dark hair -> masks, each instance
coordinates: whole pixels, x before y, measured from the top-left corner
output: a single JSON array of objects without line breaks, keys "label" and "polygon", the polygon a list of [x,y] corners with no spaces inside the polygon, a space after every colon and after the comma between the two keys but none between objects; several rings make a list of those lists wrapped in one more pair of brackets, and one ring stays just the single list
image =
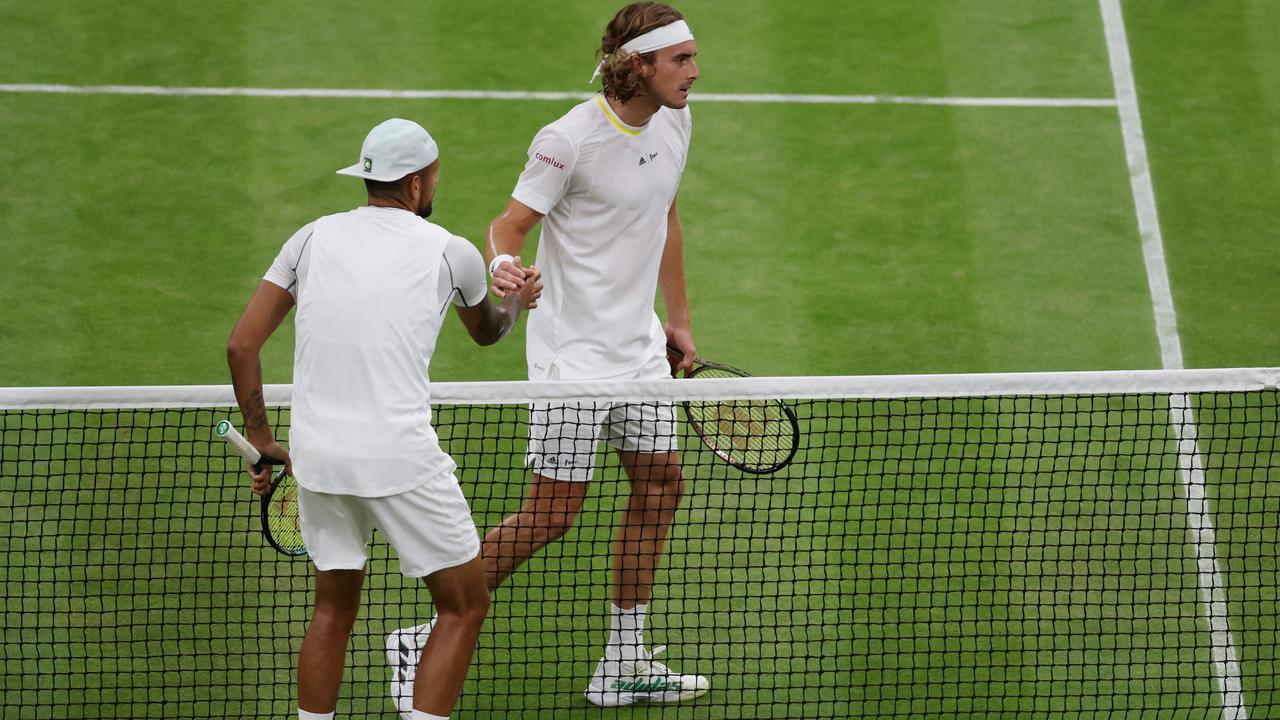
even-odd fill
[{"label": "dark hair", "polygon": [[378,181],[365,178],[364,180],[369,198],[394,199],[402,197],[414,176],[421,176],[425,183],[428,166],[406,175],[396,180],[388,181]]},{"label": "dark hair", "polygon": [[[668,5],[655,2],[642,2],[629,5],[621,9],[608,24],[602,37],[598,55],[602,64],[603,89],[605,93],[624,103],[645,94],[643,75],[633,69],[630,59],[631,53],[622,51],[622,46],[631,40],[659,27],[684,19],[681,13]],[[639,54],[645,63],[651,64],[655,61],[656,52]]]}]

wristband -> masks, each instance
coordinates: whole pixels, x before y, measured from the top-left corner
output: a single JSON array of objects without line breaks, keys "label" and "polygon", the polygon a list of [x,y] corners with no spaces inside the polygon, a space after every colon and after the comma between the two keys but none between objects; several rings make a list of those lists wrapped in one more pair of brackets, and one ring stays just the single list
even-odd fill
[{"label": "wristband", "polygon": [[514,257],[508,254],[499,254],[493,258],[489,265],[488,270],[490,276],[492,277],[501,263],[513,261]]}]

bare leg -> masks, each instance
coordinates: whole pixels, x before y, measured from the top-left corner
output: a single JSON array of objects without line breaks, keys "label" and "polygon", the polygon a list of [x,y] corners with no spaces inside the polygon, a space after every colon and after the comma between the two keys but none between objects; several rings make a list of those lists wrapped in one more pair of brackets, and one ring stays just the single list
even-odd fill
[{"label": "bare leg", "polygon": [[584,693],[587,700],[598,706],[611,707],[641,702],[676,703],[694,699],[708,692],[710,684],[706,677],[694,674],[681,674],[652,659],[643,636],[645,613],[639,606],[648,604],[653,592],[654,578],[661,561],[665,542],[684,491],[678,455],[674,453],[646,454],[622,452],[619,457],[631,481],[631,492],[618,529],[613,548],[613,570],[611,626],[604,654]]},{"label": "bare leg", "polygon": [[306,631],[299,656],[298,675],[299,708],[309,712],[326,713],[335,710],[344,666],[346,650],[352,628],[358,613],[364,570],[316,571],[316,598],[312,619]]},{"label": "bare leg", "polygon": [[628,452],[619,452],[623,467],[631,481],[631,493],[620,523],[613,547],[614,567],[612,595],[614,604],[621,609],[632,609],[638,604],[647,603],[652,594],[655,575],[660,564],[666,538],[685,490],[678,453],[649,454]]},{"label": "bare leg", "polygon": [[529,495],[518,512],[509,516],[486,534],[482,546],[485,579],[488,589],[492,591],[502,584],[516,569],[547,545],[563,536],[572,526],[581,508],[590,483],[559,481],[533,473]]},{"label": "bare leg", "polygon": [[[437,617],[428,627],[430,633],[425,650],[411,680],[398,674],[392,684],[393,697],[402,711],[407,686],[412,685],[413,706],[432,714],[448,715],[460,691],[488,604],[489,594],[527,560],[552,541],[562,536],[571,526],[581,507],[588,484],[556,481],[534,473],[528,497],[521,508],[487,533],[482,543],[481,557],[459,567],[434,574],[426,579],[436,605]],[[467,608],[482,607],[468,595],[470,588],[465,578],[460,579],[453,614],[463,616],[449,620],[448,585],[439,592],[433,582],[438,574],[444,583],[453,575],[452,571],[470,567],[474,563],[485,602],[473,630],[469,631]],[[388,658],[393,668],[401,668],[405,658],[402,648],[418,649],[419,627],[396,630],[388,636]],[[440,640],[442,630],[455,637]],[[432,678],[429,682],[416,683],[415,678]],[[444,650],[435,649],[440,641]]]},{"label": "bare leg", "polygon": [[414,683],[414,707],[433,715],[449,716],[462,689],[489,605],[489,594],[484,585],[483,564],[478,556],[464,564],[433,573],[425,578],[437,611],[438,617],[418,666],[416,677],[425,681]]}]

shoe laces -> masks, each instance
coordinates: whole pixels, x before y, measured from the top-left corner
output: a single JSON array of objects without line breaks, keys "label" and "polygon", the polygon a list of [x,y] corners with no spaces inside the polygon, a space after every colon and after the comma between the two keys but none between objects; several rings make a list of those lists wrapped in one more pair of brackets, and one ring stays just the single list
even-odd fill
[{"label": "shoe laces", "polygon": [[651,651],[646,652],[646,656],[635,661],[636,675],[670,675],[674,674],[670,669],[662,663],[654,660],[653,658],[665,651],[668,647],[664,645],[655,648]]},{"label": "shoe laces", "polygon": [[425,648],[432,628],[432,623],[428,622],[410,628],[411,632],[410,636],[411,642],[409,643],[414,650],[419,652]]},{"label": "shoe laces", "polygon": [[420,656],[420,648],[411,642],[407,642],[402,638],[398,646],[398,658],[400,663],[405,665],[416,664],[417,656]]}]

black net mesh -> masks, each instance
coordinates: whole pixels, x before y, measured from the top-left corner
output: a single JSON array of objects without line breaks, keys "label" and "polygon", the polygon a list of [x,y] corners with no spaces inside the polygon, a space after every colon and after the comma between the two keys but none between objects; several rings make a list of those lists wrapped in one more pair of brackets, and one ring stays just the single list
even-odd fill
[{"label": "black net mesh", "polygon": [[[615,454],[602,448],[585,505],[571,531],[521,568],[497,592],[455,718],[566,717],[758,718],[1210,718],[1280,717],[1279,575],[1280,481],[1276,391],[1194,394],[1187,414],[1170,412],[1170,395],[814,400],[788,402],[800,420],[800,447],[791,465],[771,475],[751,475],[727,466],[679,424],[685,489],[649,608],[646,640],[670,647],[661,659],[676,670],[707,676],[712,691],[689,703],[599,711],[582,697],[608,633],[610,542],[630,489]],[[227,409],[0,410],[0,657],[3,718],[295,718],[295,664],[311,601],[311,565],[278,555],[264,544],[242,466],[211,430]],[[437,406],[434,424],[452,456],[481,533],[521,506],[529,479],[525,464],[529,411],[525,405]],[[394,718],[384,646],[387,632],[431,617],[430,597],[420,581],[401,578],[395,556],[375,534],[361,612],[350,648],[338,717]],[[279,437],[286,437],[288,411],[271,411]]]}]

